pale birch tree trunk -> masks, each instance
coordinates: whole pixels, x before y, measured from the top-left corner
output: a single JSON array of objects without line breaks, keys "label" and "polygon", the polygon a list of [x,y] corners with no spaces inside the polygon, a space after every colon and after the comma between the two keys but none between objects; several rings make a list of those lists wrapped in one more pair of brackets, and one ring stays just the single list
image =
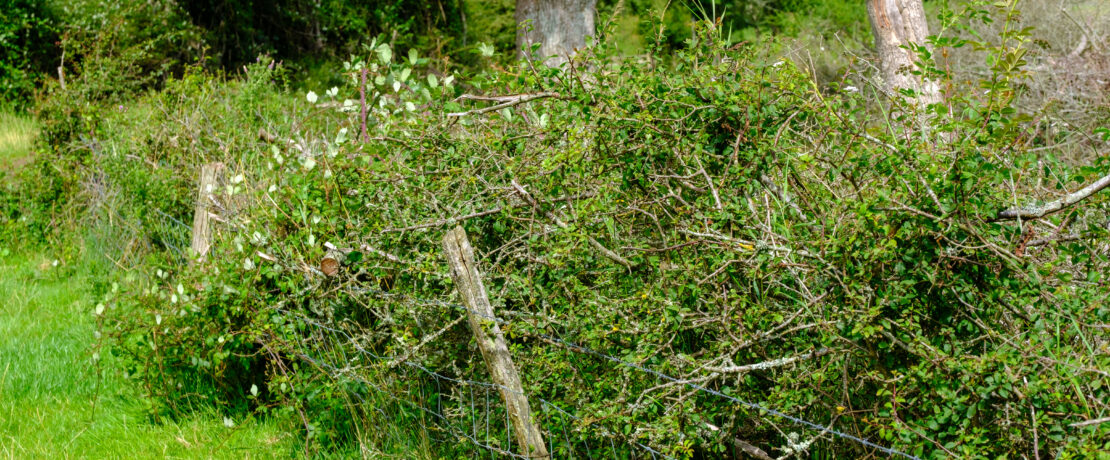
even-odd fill
[{"label": "pale birch tree trunk", "polygon": [[[515,15],[517,26],[517,48],[524,57],[544,60],[550,65],[558,65],[565,62],[579,49],[586,45],[586,37],[595,35],[596,0],[517,0]],[[528,55],[533,43],[542,44],[535,55]]]},{"label": "pale birch tree trunk", "polygon": [[880,69],[883,80],[884,90],[892,95],[903,89],[913,89],[917,96],[914,101],[922,105],[940,102],[941,98],[936,84],[910,72],[920,70],[916,64],[918,57],[915,52],[904,47],[909,44],[928,46],[926,40],[929,32],[922,0],[867,0],[868,12],[880,60]]}]

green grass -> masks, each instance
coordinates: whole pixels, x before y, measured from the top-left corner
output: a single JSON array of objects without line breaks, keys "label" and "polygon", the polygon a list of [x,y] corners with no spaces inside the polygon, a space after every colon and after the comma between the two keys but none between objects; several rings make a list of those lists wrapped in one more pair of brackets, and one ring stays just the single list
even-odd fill
[{"label": "green grass", "polygon": [[223,417],[212,412],[196,414],[183,420],[155,423],[145,414],[134,386],[107,362],[102,363],[102,377],[98,379],[98,369],[93,358],[96,326],[88,276],[70,273],[59,276],[72,270],[54,267],[51,259],[7,255],[0,258],[0,459],[69,458],[283,458],[297,455],[297,437],[271,424],[257,420],[234,420],[234,428],[225,426]]},{"label": "green grass", "polygon": [[[97,334],[96,300],[90,287],[112,268],[97,257],[70,265],[25,249],[28,243],[6,239],[0,234],[0,460],[14,459],[249,458],[287,458],[304,456],[304,438],[287,424],[252,418],[232,420],[229,428],[223,415],[210,408],[176,420],[153,420],[138,383],[128,380],[107,349],[97,352]],[[361,453],[383,458],[431,458],[426,439],[414,437],[407,427],[381,423],[380,428],[364,434],[388,445],[385,452],[374,444],[339,448],[329,452],[316,451],[310,455],[325,458],[351,458]],[[0,186],[7,179],[3,173],[28,162],[38,127],[32,118],[0,110]],[[94,247],[102,242],[88,241]],[[60,253],[71,252],[58,247]]]},{"label": "green grass", "polygon": [[33,118],[4,111],[0,111],[0,161],[14,159],[24,156],[30,149],[38,130],[37,124]]}]

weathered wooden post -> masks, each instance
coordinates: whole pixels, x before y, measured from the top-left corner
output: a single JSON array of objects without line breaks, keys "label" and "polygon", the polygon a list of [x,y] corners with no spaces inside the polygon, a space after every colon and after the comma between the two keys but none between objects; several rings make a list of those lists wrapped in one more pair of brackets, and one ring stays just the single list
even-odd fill
[{"label": "weathered wooden post", "polygon": [[463,227],[459,226],[445,234],[443,244],[456,287],[467,310],[468,322],[477,342],[489,372],[506,405],[516,439],[526,457],[535,458],[550,458],[541,433],[534,421],[527,398],[524,393],[519,374],[512,361],[503,335],[498,325],[479,272],[475,262],[473,251]]},{"label": "weathered wooden post", "polygon": [[212,197],[218,186],[218,177],[224,166],[219,162],[202,165],[199,177],[197,198],[196,202],[192,232],[191,249],[196,257],[195,261],[203,261],[211,247],[213,230],[210,217],[212,205]]}]

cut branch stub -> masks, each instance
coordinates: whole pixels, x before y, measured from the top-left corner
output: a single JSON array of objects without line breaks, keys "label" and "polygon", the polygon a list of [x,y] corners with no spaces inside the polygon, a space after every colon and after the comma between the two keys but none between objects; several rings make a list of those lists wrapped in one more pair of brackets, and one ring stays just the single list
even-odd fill
[{"label": "cut branch stub", "polygon": [[475,261],[473,250],[462,227],[458,226],[445,235],[443,245],[456,287],[467,311],[468,324],[474,335],[491,377],[503,399],[512,424],[513,433],[525,456],[531,458],[550,458],[541,433],[533,419],[528,401],[523,389],[519,374],[510,356],[505,339],[499,327]]},{"label": "cut branch stub", "polygon": [[340,262],[345,256],[337,250],[329,250],[320,263],[319,268],[324,275],[328,277],[333,277],[338,275]]}]

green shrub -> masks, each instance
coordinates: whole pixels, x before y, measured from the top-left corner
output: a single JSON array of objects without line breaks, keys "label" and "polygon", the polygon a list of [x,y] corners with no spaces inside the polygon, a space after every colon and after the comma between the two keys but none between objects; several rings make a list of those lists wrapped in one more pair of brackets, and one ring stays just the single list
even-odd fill
[{"label": "green shrub", "polygon": [[[345,84],[290,96],[266,60],[248,68],[243,79],[228,81],[195,71],[116,110],[94,103],[96,143],[72,134],[56,150],[77,165],[87,209],[108,213],[123,245],[109,254],[135,268],[108,312],[105,329],[159,411],[174,413],[202,404],[285,417],[321,448],[351,445],[374,451],[421,448],[428,443],[384,437],[382,425],[433,433],[432,456],[455,457],[477,449],[457,435],[474,420],[504,417],[499,406],[465,405],[474,386],[433,376],[488,382],[483,364],[465,327],[439,247],[444,230],[461,224],[468,232],[533,406],[559,458],[591,449],[614,449],[616,456],[637,456],[639,443],[682,458],[729,456],[736,438],[781,455],[801,448],[816,456],[861,457],[875,453],[849,440],[802,429],[761,411],[558,344],[558,339],[922,457],[1013,458],[1036,449],[1063,457],[1091,457],[1107,450],[1107,425],[1073,426],[1105,414],[1107,353],[1106,198],[1098,195],[1055,216],[1017,222],[998,218],[1000,209],[1051,198],[1106,174],[1105,164],[1071,165],[1030,144],[1029,117],[1012,106],[1023,73],[1017,56],[1027,37],[1014,32],[1003,45],[976,42],[1004,64],[983,81],[990,95],[947,79],[948,103],[923,116],[902,102],[876,101],[850,91],[827,94],[793,64],[724,42],[719,30],[699,24],[699,34],[665,63],[614,59],[607,43],[582,55],[588,75],[520,64],[455,79],[432,72],[430,60],[377,42],[343,68]],[[214,246],[204,262],[169,244],[180,239],[192,209],[195,170],[213,160],[226,164]],[[537,98],[492,110],[479,96],[531,95]],[[505,449],[506,426],[494,425],[488,442]],[[361,119],[359,76],[366,69],[366,120]],[[343,261],[332,277],[320,268],[327,255]],[[929,67],[930,77],[949,78],[941,69]]]},{"label": "green shrub", "polygon": [[[1103,399],[1103,376],[1074,369],[1073,359],[1099,368],[1092,324],[1106,321],[1105,288],[1099,281],[1108,259],[1096,245],[1081,242],[1011,254],[1022,231],[994,217],[1012,198],[1005,178],[1022,173],[1021,187],[1054,177],[1087,179],[1052,161],[1049,176],[1037,175],[1033,155],[994,159],[1021,134],[1002,105],[989,108],[993,123],[962,109],[949,123],[966,133],[958,142],[935,142],[867,129],[867,101],[849,95],[827,100],[789,63],[765,61],[748,51],[727,51],[708,34],[665,71],[626,61],[596,72],[588,85],[525,67],[475,77],[465,84],[496,95],[555,90],[559,96],[487,114],[445,118],[444,113],[467,109],[454,100],[461,90],[438,79],[412,76],[422,61],[399,59],[386,68],[387,47],[371,57],[369,143],[358,142],[358,112],[297,108],[275,130],[281,142],[244,149],[239,186],[251,205],[223,235],[206,264],[144,285],[119,336],[134,353],[137,371],[164,401],[188,401],[190,395],[241,405],[255,384],[272,404],[307,415],[319,440],[357,437],[358,426],[335,425],[334,411],[360,406],[352,394],[375,394],[372,389],[302,358],[328,356],[385,391],[406,394],[386,363],[364,357],[345,339],[321,335],[318,323],[345,330],[376,355],[403,355],[460,312],[440,305],[398,299],[454,300],[439,251],[440,232],[454,220],[465,226],[481,253],[489,290],[509,322],[510,333],[529,393],[608,427],[676,455],[723,453],[733,438],[784,449],[792,442],[763,415],[589,356],[576,356],[537,337],[550,334],[822,424],[856,427],[860,434],[921,456],[1012,454],[1030,449],[1030,406],[1036,414],[1042,449],[1100,450],[1096,427],[1078,431],[1066,426]],[[420,365],[467,378],[485,378],[466,331],[450,328],[414,357]],[[327,251],[324,242],[357,250],[338,280],[314,270]],[[800,356],[794,365],[747,373],[707,369]],[[597,426],[580,426],[566,450],[605,440]],[[864,454],[855,443],[833,439],[810,446],[817,451]],[[354,98],[358,88],[349,85],[319,97],[326,101]],[[535,209],[511,184],[520,183],[541,205]],[[1100,236],[1090,213],[1073,215]],[[629,266],[599,251],[598,244],[621,254]],[[805,360],[806,354],[828,348],[831,355]],[[570,223],[563,231],[546,212]],[[541,423],[557,423],[553,414],[543,413]]]},{"label": "green shrub", "polygon": [[[181,15],[173,1],[125,2],[90,0],[51,6],[56,16],[52,24],[61,36],[58,52],[64,56],[63,77],[45,79],[33,110],[40,122],[38,151],[30,165],[18,171],[17,189],[10,192],[21,198],[4,212],[13,220],[18,220],[34,241],[48,240],[54,243],[81,241],[82,237],[73,235],[73,229],[88,224],[89,215],[111,221],[115,216],[102,213],[104,204],[120,202],[121,196],[113,184],[104,181],[117,179],[106,174],[103,158],[118,153],[104,150],[105,133],[113,129],[101,123],[123,114],[153,117],[157,114],[132,109],[132,99],[139,93],[157,88],[169,77],[183,75],[193,57],[200,54],[196,31],[182,23]],[[148,171],[141,169],[127,169],[132,181],[151,181],[149,186],[156,196],[162,196],[161,188],[175,177],[168,171]]]}]

